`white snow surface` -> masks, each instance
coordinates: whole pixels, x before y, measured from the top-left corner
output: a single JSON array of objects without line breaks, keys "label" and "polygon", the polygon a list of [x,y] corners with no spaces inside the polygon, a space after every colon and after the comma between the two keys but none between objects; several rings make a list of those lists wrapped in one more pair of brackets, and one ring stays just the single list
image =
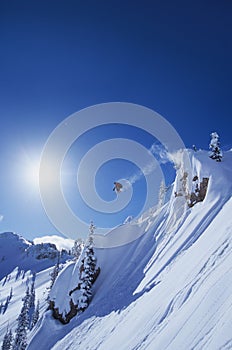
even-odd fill
[{"label": "white snow surface", "polygon": [[[33,272],[38,272],[48,268],[56,264],[59,251],[53,243],[47,242],[43,244],[39,243],[35,244],[25,239],[21,236],[15,233],[9,232],[5,232],[0,234],[0,280],[5,276],[13,271],[17,267],[22,271],[26,271],[30,270]],[[62,262],[66,261],[70,257],[67,252],[63,251],[61,255],[60,260]]]},{"label": "white snow surface", "polygon": [[[0,233],[0,346],[8,326],[12,331],[13,335],[17,324],[17,319],[23,304],[22,300],[25,295],[26,289],[31,286],[33,280],[35,279],[35,290],[36,304],[38,300],[40,304],[40,315],[46,311],[48,305],[47,302],[48,293],[51,283],[51,274],[58,259],[60,253],[54,245],[49,243],[41,244],[34,244],[26,240],[21,236],[15,233],[9,232]],[[64,252],[60,256],[60,267],[73,257]],[[33,329],[30,336],[34,333]]]},{"label": "white snow surface", "polygon": [[51,243],[55,244],[58,250],[60,250],[64,249],[68,251],[71,250],[74,245],[74,240],[55,235],[51,235],[40,237],[34,239],[33,241],[35,244],[44,243]]},{"label": "white snow surface", "polygon": [[[74,318],[65,326],[52,318],[51,311],[44,312],[33,332],[30,334],[28,350],[88,350],[148,350],[161,349],[180,350],[197,349],[224,350],[232,348],[232,201],[232,151],[225,152],[221,163],[209,159],[207,151],[189,152],[194,175],[198,175],[200,181],[204,177],[210,177],[206,199],[191,208],[187,207],[184,197],[171,196],[169,201],[162,207],[157,210],[151,208],[138,219],[120,226],[101,238],[101,248],[95,248],[97,264],[102,270],[93,287],[93,298],[88,308]],[[51,292],[51,296],[62,313],[68,310],[70,298],[69,293],[78,283],[78,263],[68,263],[58,277]],[[122,238],[123,232],[130,243],[120,246],[114,246],[118,233]],[[172,189],[178,187],[178,177]]]}]

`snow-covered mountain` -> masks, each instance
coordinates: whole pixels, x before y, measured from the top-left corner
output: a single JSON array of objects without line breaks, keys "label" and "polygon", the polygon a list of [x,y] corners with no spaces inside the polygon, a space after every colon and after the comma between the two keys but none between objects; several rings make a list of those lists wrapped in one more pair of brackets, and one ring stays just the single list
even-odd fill
[{"label": "snow-covered mountain", "polygon": [[26,240],[21,236],[17,234],[10,232],[0,233],[0,280],[7,275],[13,271],[17,266],[19,270],[26,271],[30,270],[33,272],[38,272],[47,268],[55,265],[59,256],[60,261],[63,262],[67,260],[70,256],[67,251],[63,250],[60,252],[57,248],[55,244],[46,242],[47,243],[39,243],[35,244]]},{"label": "snow-covered mountain", "polygon": [[31,286],[34,280],[35,284],[35,300],[40,303],[40,313],[43,314],[47,308],[47,300],[48,294],[51,284],[51,275],[57,263],[59,262],[60,269],[70,260],[74,257],[64,250],[58,250],[54,243],[43,243],[35,244],[25,239],[20,235],[10,232],[0,233],[0,342],[1,344],[7,329],[10,329],[14,332],[17,325],[17,318],[20,313],[27,288]]},{"label": "snow-covered mountain", "polygon": [[[93,287],[93,298],[88,308],[74,317],[68,324],[63,325],[52,317],[52,311],[47,311],[44,303],[39,322],[28,335],[28,350],[66,350],[98,350],[179,349],[206,349],[215,350],[232,348],[232,215],[232,151],[224,152],[222,162],[217,162],[209,158],[207,151],[189,152],[192,165],[194,179],[190,192],[196,190],[197,184],[196,177],[199,181],[198,190],[207,178],[207,191],[204,199],[189,208],[184,193],[180,194],[180,175],[176,178],[170,198],[161,208],[152,208],[138,219],[122,225],[102,237],[95,235],[95,252],[101,271]],[[69,262],[59,274],[49,296],[62,314],[68,312],[72,296],[70,292],[78,284],[79,262]],[[47,280],[48,270],[42,270],[36,277],[36,292],[43,298],[41,286]],[[25,289],[22,280],[17,279],[13,273],[15,293],[19,299]],[[116,243],[124,238],[129,243],[120,246]],[[10,326],[14,319],[10,313],[8,318]],[[5,321],[1,327],[4,333],[7,326]],[[6,287],[5,283],[3,290],[6,295]],[[11,301],[8,308],[10,312]]]}]

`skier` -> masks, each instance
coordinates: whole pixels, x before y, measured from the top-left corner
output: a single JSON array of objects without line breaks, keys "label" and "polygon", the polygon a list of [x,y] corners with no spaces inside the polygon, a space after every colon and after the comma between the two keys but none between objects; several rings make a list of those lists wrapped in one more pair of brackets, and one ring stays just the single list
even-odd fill
[{"label": "skier", "polygon": [[120,192],[122,188],[123,187],[121,183],[118,182],[114,182],[114,186],[115,185],[113,189],[113,191],[115,191]]}]

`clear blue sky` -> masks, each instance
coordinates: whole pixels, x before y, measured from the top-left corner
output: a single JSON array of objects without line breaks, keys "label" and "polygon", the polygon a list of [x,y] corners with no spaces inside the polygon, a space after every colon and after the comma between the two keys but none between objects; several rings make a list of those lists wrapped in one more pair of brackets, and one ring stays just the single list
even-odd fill
[{"label": "clear blue sky", "polygon": [[[56,232],[45,215],[38,194],[32,189],[27,178],[27,169],[39,156],[44,144],[52,130],[63,120],[71,114],[85,107],[104,102],[119,101],[136,103],[155,110],[168,120],[178,132],[188,148],[195,144],[201,148],[208,149],[209,135],[213,130],[220,134],[222,148],[226,149],[231,146],[232,63],[232,47],[231,43],[232,31],[231,21],[232,15],[232,3],[228,1],[84,1],[36,0],[32,1],[2,0],[0,4],[0,40],[1,44],[0,61],[1,65],[0,102],[1,133],[0,142],[1,151],[0,158],[1,169],[0,176],[0,213],[3,217],[0,223],[0,231],[11,230],[24,234],[27,238]],[[112,174],[107,179],[111,185]],[[143,139],[145,146],[150,147]]]}]

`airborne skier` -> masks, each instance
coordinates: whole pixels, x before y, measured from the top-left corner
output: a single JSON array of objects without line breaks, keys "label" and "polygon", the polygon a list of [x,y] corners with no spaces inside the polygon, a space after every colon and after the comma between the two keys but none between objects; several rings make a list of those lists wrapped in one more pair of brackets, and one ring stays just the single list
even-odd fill
[{"label": "airborne skier", "polygon": [[114,182],[114,186],[113,191],[120,192],[121,192],[122,187],[123,187],[121,183],[117,182]]}]

